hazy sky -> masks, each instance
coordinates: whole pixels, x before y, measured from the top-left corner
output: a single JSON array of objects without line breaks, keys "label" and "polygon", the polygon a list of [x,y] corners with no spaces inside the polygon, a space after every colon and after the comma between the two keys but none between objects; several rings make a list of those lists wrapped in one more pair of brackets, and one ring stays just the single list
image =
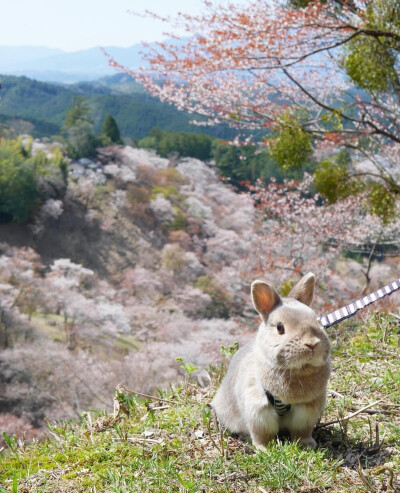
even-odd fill
[{"label": "hazy sky", "polygon": [[202,4],[202,0],[42,0],[0,0],[0,45],[15,46],[26,45],[58,48],[67,51],[73,51],[98,46],[130,46],[141,41],[153,41],[163,39],[162,33],[166,30],[167,26],[153,20],[136,17],[127,13],[128,10],[143,12],[145,8],[161,14],[174,14],[180,11],[191,13],[200,12]]}]

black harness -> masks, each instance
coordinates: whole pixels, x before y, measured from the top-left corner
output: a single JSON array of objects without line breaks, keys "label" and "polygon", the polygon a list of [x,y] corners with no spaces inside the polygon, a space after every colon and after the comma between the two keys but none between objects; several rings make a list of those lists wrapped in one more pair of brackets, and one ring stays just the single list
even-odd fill
[{"label": "black harness", "polygon": [[281,401],[273,396],[268,390],[265,390],[265,393],[270,403],[275,409],[277,413],[279,416],[283,416],[287,414],[290,410],[291,408],[291,404],[285,404]]}]

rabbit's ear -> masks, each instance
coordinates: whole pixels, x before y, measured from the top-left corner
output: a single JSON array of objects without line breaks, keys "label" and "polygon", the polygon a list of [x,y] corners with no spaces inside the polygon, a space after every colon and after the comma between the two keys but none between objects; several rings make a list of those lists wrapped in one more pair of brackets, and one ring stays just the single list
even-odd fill
[{"label": "rabbit's ear", "polygon": [[272,285],[268,284],[263,281],[257,280],[252,283],[251,288],[251,294],[254,307],[261,316],[264,321],[267,319],[269,314],[273,308],[281,302],[281,298]]},{"label": "rabbit's ear", "polygon": [[310,272],[303,277],[292,289],[287,297],[293,298],[309,306],[310,306],[313,300],[314,295],[315,283],[315,278],[314,274]]}]

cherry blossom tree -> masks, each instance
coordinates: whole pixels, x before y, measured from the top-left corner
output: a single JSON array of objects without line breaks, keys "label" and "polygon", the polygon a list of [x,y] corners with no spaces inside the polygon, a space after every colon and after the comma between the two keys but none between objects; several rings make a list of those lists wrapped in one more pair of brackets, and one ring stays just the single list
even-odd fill
[{"label": "cherry blossom tree", "polygon": [[[335,158],[321,164],[318,184],[329,182],[330,198],[344,197],[369,187],[371,209],[384,217],[392,216],[391,197],[400,194],[399,174],[400,128],[399,124],[400,96],[399,60],[400,48],[400,6],[396,0],[336,0],[329,2],[318,0],[269,1],[251,0],[243,4],[204,0],[203,13],[196,15],[181,13],[174,18],[163,18],[149,11],[144,15],[163,20],[172,27],[171,40],[145,46],[144,55],[147,66],[142,73],[133,72],[110,57],[110,63],[141,81],[152,94],[185,110],[203,117],[199,124],[216,124],[225,122],[244,132],[235,143],[246,143],[253,140],[263,141],[282,165],[288,168],[302,164],[315,149],[322,153],[350,149],[358,159],[368,159],[368,167],[341,166]],[[174,35],[175,28],[185,29],[185,37]]]},{"label": "cherry blossom tree", "polygon": [[288,290],[298,275],[303,275],[309,271],[316,272],[320,286],[325,286],[325,292],[317,295],[317,303],[322,306],[336,306],[340,300],[346,300],[360,292],[360,286],[351,279],[339,284],[336,269],[336,265],[343,251],[358,251],[369,255],[369,264],[365,273],[367,289],[370,280],[369,273],[371,266],[371,259],[378,242],[385,244],[397,244],[400,233],[400,224],[398,220],[385,224],[375,215],[369,213],[366,206],[367,199],[364,195],[351,196],[333,204],[327,203],[313,188],[313,176],[306,175],[303,181],[286,180],[281,186],[273,180],[267,188],[260,184],[252,188],[257,206],[262,212],[262,220],[252,241],[254,250],[249,263],[254,267],[253,274],[258,273],[265,277],[272,277],[272,281],[279,279],[284,291]]}]

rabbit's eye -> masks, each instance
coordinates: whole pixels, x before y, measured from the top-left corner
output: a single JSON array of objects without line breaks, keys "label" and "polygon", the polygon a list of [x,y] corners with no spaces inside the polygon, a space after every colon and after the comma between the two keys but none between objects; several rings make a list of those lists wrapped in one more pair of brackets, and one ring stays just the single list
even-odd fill
[{"label": "rabbit's eye", "polygon": [[277,329],[279,334],[281,334],[281,335],[285,333],[285,328],[283,324],[284,323],[279,322],[277,325]]}]

